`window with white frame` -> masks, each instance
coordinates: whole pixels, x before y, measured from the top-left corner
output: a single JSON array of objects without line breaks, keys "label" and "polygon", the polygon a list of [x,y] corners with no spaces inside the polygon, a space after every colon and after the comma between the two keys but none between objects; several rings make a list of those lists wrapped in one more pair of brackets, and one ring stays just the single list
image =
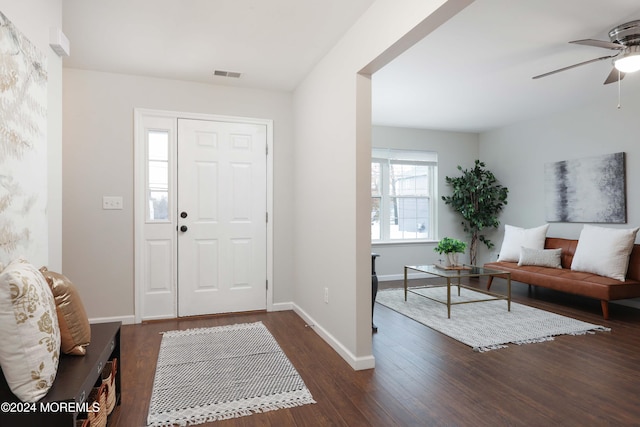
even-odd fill
[{"label": "window with white frame", "polygon": [[148,157],[147,174],[148,221],[165,221],[169,220],[169,208],[168,204],[169,194],[169,132],[162,130],[149,130],[147,133],[147,153]]},{"label": "window with white frame", "polygon": [[434,240],[436,236],[436,205],[437,153],[426,151],[415,151],[373,148],[372,152],[371,171],[371,195],[372,199],[371,222],[371,236],[372,242],[410,241],[417,240]]}]

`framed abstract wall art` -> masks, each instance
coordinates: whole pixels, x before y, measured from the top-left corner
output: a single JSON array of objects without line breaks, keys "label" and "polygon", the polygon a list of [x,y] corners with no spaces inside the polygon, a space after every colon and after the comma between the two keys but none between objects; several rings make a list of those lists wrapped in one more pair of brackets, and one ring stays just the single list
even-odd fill
[{"label": "framed abstract wall art", "polygon": [[546,220],[550,222],[612,223],[626,223],[625,152],[572,160],[568,160],[545,164],[545,200]]}]

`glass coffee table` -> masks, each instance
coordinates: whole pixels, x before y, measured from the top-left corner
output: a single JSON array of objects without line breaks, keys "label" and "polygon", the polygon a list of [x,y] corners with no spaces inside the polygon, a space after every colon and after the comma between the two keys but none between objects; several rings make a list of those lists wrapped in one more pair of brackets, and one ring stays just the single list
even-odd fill
[{"label": "glass coffee table", "polygon": [[[421,297],[430,299],[447,305],[447,310],[448,318],[451,318],[451,305],[497,300],[507,300],[507,310],[510,311],[511,299],[511,276],[509,272],[481,267],[468,265],[452,268],[447,268],[434,265],[418,265],[414,266],[404,265],[404,296],[406,302],[408,293],[412,293]],[[477,288],[468,286],[460,282],[462,278],[470,278],[472,277],[504,277],[507,282],[507,295],[500,294]],[[408,270],[413,270],[446,279],[446,284],[430,285],[408,288],[407,277]],[[459,297],[461,288],[465,288],[488,296],[488,298],[477,299],[457,302],[451,302],[451,286],[457,286]],[[423,295],[412,290],[433,287],[444,287],[445,285],[447,289],[447,300],[446,302]]]}]

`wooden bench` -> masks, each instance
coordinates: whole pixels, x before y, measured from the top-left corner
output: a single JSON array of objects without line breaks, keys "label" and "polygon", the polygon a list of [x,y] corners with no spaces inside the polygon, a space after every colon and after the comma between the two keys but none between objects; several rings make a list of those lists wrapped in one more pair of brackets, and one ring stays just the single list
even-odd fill
[{"label": "wooden bench", "polygon": [[[11,391],[3,375],[0,375],[0,403],[3,407],[0,411],[0,426],[48,426],[55,427],[60,426],[75,427],[77,418],[87,414],[73,410],[83,406],[93,387],[101,383],[101,372],[107,361],[117,358],[120,365],[120,336],[121,322],[91,324],[91,341],[85,356],[72,356],[63,354],[60,358],[57,374],[53,385],[45,397],[34,404],[23,404]],[[116,372],[116,405],[120,404],[121,383],[120,378],[120,367]]]}]

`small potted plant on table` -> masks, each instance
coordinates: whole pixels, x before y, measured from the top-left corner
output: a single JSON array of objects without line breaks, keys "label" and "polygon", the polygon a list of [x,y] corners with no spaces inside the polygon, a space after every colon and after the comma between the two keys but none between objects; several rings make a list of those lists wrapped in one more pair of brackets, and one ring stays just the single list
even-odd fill
[{"label": "small potted plant on table", "polygon": [[466,243],[460,240],[448,237],[444,237],[444,238],[440,240],[438,244],[433,250],[441,254],[445,253],[446,257],[446,267],[455,267],[459,265],[458,260],[458,253],[464,253],[466,249]]}]

